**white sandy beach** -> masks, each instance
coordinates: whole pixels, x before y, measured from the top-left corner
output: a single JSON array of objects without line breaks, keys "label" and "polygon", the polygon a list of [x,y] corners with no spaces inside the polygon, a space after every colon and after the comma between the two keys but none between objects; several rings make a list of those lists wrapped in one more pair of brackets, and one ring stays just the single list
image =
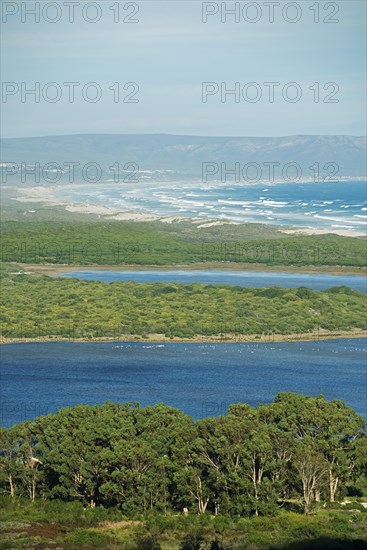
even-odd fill
[{"label": "white sandy beach", "polygon": [[[159,220],[158,216],[143,213],[135,211],[131,212],[125,211],[125,212],[109,207],[87,203],[74,203],[55,197],[56,188],[50,187],[37,186],[29,188],[19,188],[20,195],[14,199],[24,203],[38,203],[47,204],[50,206],[63,206],[67,211],[76,213],[91,214],[110,219],[132,221],[150,221]],[[62,186],[66,190],[74,185],[67,186]],[[60,192],[60,187],[56,189]]]},{"label": "white sandy beach", "polygon": [[[66,191],[70,188],[75,188],[74,184],[55,187],[38,186],[18,189],[18,196],[13,199],[23,203],[38,203],[64,207],[66,211],[90,215],[96,215],[107,220],[134,221],[154,221],[159,220],[166,223],[171,223],[184,220],[188,218],[176,216],[160,216],[139,211],[124,211],[106,206],[89,203],[74,203],[56,196],[56,190],[59,194],[62,188]],[[333,233],[341,236],[358,237],[365,237],[366,233],[362,231],[333,228],[327,229],[309,227],[307,228],[300,228],[292,227],[279,229],[282,233],[298,235],[323,235]],[[196,223],[198,228],[205,228],[227,224],[238,225],[238,222],[227,220],[209,219],[190,217],[191,222]]]}]

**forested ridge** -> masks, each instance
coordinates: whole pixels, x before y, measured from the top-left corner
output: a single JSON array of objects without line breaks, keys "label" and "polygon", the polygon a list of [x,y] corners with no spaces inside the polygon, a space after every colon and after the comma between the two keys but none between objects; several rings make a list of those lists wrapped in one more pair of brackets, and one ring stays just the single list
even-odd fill
[{"label": "forested ridge", "polygon": [[3,236],[1,258],[5,262],[20,262],[33,264],[108,265],[190,265],[213,262],[261,264],[269,266],[339,266],[366,267],[366,240],[362,238],[345,237],[332,234],[318,236],[288,235],[281,232],[279,228],[258,224],[227,225],[198,228],[190,222],[163,223],[159,222],[97,221],[91,222],[61,221],[4,220],[1,226]]},{"label": "forested ridge", "polygon": [[[322,396],[312,397],[291,393],[279,393],[273,403],[253,407],[240,403],[231,405],[226,415],[194,421],[181,411],[162,404],[142,408],[136,403],[121,404],[108,402],[101,406],[80,405],[1,430],[0,473],[2,496],[4,505],[16,518],[24,508],[31,517],[52,520],[58,512],[58,521],[74,518],[79,527],[120,518],[145,519],[128,525],[145,532],[145,541],[126,546],[120,541],[120,548],[161,549],[158,539],[176,531],[187,533],[182,549],[280,548],[275,543],[290,536],[294,538],[326,535],[335,530],[333,534],[345,537],[345,546],[328,546],[332,548],[363,548],[346,544],[347,536],[358,526],[343,516],[323,516],[324,512],[308,522],[309,533],[303,520],[297,520],[294,510],[307,516],[323,508],[343,508],[335,502],[351,496],[367,500],[367,441],[366,420],[339,400],[328,401]],[[106,546],[98,543],[98,532],[70,535],[80,539],[79,548],[107,547],[108,537],[103,530]],[[274,546],[247,546],[246,540],[267,540],[265,534],[257,533],[261,526],[275,537]],[[352,508],[364,514],[365,508],[355,500],[352,504],[344,506],[344,512]],[[230,534],[243,543],[224,545]],[[271,524],[261,523],[260,517],[275,516]],[[257,517],[260,522],[249,524],[236,522]],[[65,509],[56,503],[61,500],[73,506]],[[179,548],[172,541],[161,548]],[[40,503],[50,501],[49,509]],[[71,545],[64,548],[78,548],[78,544]],[[92,514],[83,514],[83,507]]]},{"label": "forested ridge", "polygon": [[6,338],[39,338],[46,337],[83,338],[106,337],[119,338],[125,335],[137,335],[143,339],[152,334],[170,338],[193,338],[199,336],[208,337],[218,335],[265,335],[269,337],[279,335],[314,333],[320,329],[328,331],[366,330],[366,295],[344,286],[317,291],[304,287],[286,289],[278,287],[258,288],[218,285],[167,283],[105,282],[5,274],[1,282],[2,290],[0,319],[2,336]]}]

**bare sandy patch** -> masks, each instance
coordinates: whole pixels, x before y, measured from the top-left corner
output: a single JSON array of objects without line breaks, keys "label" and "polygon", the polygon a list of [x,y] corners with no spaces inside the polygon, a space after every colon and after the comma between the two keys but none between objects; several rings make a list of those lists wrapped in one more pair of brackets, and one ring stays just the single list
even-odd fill
[{"label": "bare sandy patch", "polygon": [[303,229],[280,229],[280,232],[287,234],[292,234],[300,236],[301,235],[318,235],[335,234],[340,236],[351,237],[366,237],[366,233],[361,231],[351,230],[341,230],[330,228],[332,229],[301,228]]}]

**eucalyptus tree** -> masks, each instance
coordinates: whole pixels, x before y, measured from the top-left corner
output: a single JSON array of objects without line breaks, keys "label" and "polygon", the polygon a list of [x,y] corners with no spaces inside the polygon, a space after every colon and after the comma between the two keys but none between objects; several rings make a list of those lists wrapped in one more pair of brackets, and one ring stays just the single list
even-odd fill
[{"label": "eucalyptus tree", "polygon": [[274,402],[268,407],[271,412],[272,420],[280,430],[291,436],[294,442],[293,448],[295,453],[299,447],[309,446],[322,455],[327,469],[327,477],[322,477],[324,483],[315,485],[315,499],[319,499],[319,493],[326,485],[328,489],[328,499],[333,503],[339,485],[347,480],[350,475],[354,444],[359,439],[364,437],[366,433],[366,420],[339,400],[326,401],[325,396],[310,397],[299,394],[289,393],[279,393]]}]

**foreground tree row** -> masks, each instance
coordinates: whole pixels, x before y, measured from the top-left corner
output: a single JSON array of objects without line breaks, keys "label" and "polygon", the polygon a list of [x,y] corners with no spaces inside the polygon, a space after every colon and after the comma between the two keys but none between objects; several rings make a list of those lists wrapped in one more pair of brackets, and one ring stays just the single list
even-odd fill
[{"label": "foreground tree row", "polygon": [[151,509],[164,513],[170,511],[226,513],[235,516],[267,515],[275,513],[280,505],[291,498],[303,503],[305,514],[310,512],[315,501],[331,501],[352,493],[362,495],[367,486],[367,435],[365,419],[337,399],[328,403],[322,395],[314,398],[292,393],[280,393],[273,403],[255,408],[245,404],[232,405],[225,416],[194,421],[187,415],[163,404],[142,408],[137,404],[117,404],[109,402],[101,406],[81,405],[16,425],[9,429],[1,429],[0,474],[2,494],[48,499],[76,500],[91,508],[101,504],[105,507],[118,506],[127,514],[141,513]]}]

